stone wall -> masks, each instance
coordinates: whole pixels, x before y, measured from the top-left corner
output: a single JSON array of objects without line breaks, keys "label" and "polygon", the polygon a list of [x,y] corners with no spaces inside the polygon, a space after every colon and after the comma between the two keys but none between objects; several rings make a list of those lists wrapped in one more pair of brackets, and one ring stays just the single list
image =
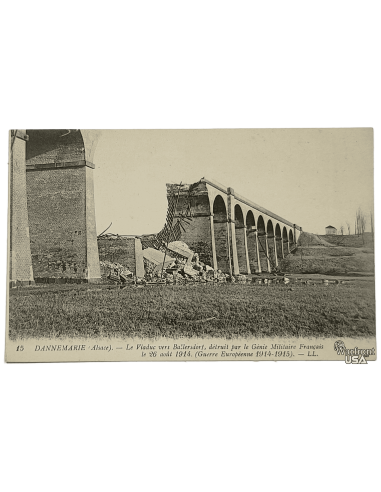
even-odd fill
[{"label": "stone wall", "polygon": [[108,239],[102,238],[98,239],[98,248],[100,261],[107,261],[113,263],[118,263],[122,265],[132,272],[135,275],[142,278],[144,275],[143,254],[140,240],[133,237],[128,238]]},{"label": "stone wall", "polygon": [[[87,281],[100,281],[100,273],[96,234],[93,174],[94,165],[86,160],[86,147],[80,130],[28,130],[29,141],[26,147],[26,178],[29,224],[33,270],[35,278],[66,278],[83,279]],[[95,131],[91,150],[97,137]],[[87,154],[92,155],[90,150]]]},{"label": "stone wall", "polygon": [[189,225],[184,224],[185,232],[182,232],[181,241],[185,242],[193,251],[197,251],[197,244],[201,242],[205,243],[211,247],[211,225],[210,216],[199,216],[193,218]]},{"label": "stone wall", "polygon": [[230,272],[228,249],[228,235],[227,222],[214,222],[214,227],[215,243],[217,262],[217,268],[224,272]]},{"label": "stone wall", "polygon": [[132,238],[108,239],[98,239],[98,249],[100,261],[108,261],[114,263],[119,263],[127,268],[132,272],[135,273],[135,238],[131,237]]},{"label": "stone wall", "polygon": [[85,209],[86,205],[86,174],[85,167],[73,169],[55,169],[27,170],[27,192],[29,223],[33,269],[35,277],[64,277],[87,278],[87,238]]}]

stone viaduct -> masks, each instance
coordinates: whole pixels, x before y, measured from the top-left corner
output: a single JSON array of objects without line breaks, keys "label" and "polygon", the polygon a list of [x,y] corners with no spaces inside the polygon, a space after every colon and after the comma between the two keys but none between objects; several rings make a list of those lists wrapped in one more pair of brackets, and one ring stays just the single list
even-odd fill
[{"label": "stone viaduct", "polygon": [[[215,181],[203,178],[197,185],[167,185],[167,196],[179,192],[178,204],[174,221],[185,208],[190,197],[193,215],[193,219],[182,234],[181,239],[196,251],[201,243],[205,243],[210,250],[213,268],[232,274],[270,272],[278,266],[278,260],[284,257],[293,248],[297,241],[302,228],[269,211],[235,192],[232,188],[224,186]],[[190,186],[192,190],[189,195]]]},{"label": "stone viaduct", "polygon": [[[92,161],[100,132],[91,130],[11,130],[10,135],[9,153],[10,171],[9,278],[10,286],[29,285],[44,279],[52,280],[98,282],[101,278],[98,247],[102,253],[102,244],[98,245],[96,230],[93,173],[94,165]],[[202,179],[194,185],[181,185],[176,213],[180,214],[191,198],[192,221],[186,226],[181,238],[196,252],[201,244],[210,249],[210,262],[214,268],[233,274],[271,271],[297,241],[301,228],[246,199],[230,188],[208,179]],[[136,274],[142,270],[136,267],[136,241],[141,251],[141,241],[131,237],[123,254],[129,258],[130,268]],[[178,192],[178,185],[167,185],[167,196]]]}]

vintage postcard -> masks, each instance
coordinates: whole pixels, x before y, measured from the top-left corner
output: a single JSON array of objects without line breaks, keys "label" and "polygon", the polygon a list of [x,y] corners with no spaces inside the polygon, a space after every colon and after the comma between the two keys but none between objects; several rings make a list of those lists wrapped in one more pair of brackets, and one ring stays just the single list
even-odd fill
[{"label": "vintage postcard", "polygon": [[334,129],[109,130],[10,130],[9,143],[8,316],[6,330],[6,362],[110,361],[311,361],[332,360],[361,365],[376,360],[373,186],[373,130],[369,128]]}]

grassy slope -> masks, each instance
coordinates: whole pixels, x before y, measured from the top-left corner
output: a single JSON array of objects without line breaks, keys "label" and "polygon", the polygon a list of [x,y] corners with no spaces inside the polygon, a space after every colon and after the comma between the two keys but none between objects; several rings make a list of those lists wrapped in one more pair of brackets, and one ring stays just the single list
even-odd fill
[{"label": "grassy slope", "polygon": [[[352,284],[326,287],[320,284],[307,286],[296,285],[291,288],[279,285],[264,287],[252,284],[240,285],[235,284],[170,286],[138,288],[127,288],[123,290],[66,289],[50,292],[47,288],[12,292],[10,298],[10,317],[9,322],[11,339],[34,337],[56,338],[113,336],[120,337],[191,336],[202,337],[291,337],[295,336],[354,337],[374,336],[375,332],[374,287],[372,282],[359,282]],[[202,321],[212,317],[218,318],[206,322]]]},{"label": "grassy slope", "polygon": [[350,236],[332,236],[332,241],[341,240],[345,238],[350,242],[358,244],[356,247],[350,247],[338,246],[332,243],[327,242],[330,237],[325,235],[325,239],[309,233],[302,233],[298,242],[298,248],[279,263],[282,270],[289,273],[316,273],[332,275],[350,275],[351,272],[359,272],[374,273],[374,251],[370,248],[364,247],[360,248],[359,238]]},{"label": "grassy slope", "polygon": [[374,248],[374,244],[372,234],[368,232],[369,233],[364,233],[364,236],[350,235],[331,235],[317,236],[321,239],[326,241],[330,244],[334,245],[338,245],[346,247],[363,248]]}]

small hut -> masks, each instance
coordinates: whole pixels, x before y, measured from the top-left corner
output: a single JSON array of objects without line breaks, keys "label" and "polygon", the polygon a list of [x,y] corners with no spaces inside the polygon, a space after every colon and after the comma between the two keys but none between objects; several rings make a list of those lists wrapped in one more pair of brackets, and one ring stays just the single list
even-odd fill
[{"label": "small hut", "polygon": [[330,225],[325,228],[325,234],[328,235],[336,235],[337,233],[337,229],[334,227]]}]

